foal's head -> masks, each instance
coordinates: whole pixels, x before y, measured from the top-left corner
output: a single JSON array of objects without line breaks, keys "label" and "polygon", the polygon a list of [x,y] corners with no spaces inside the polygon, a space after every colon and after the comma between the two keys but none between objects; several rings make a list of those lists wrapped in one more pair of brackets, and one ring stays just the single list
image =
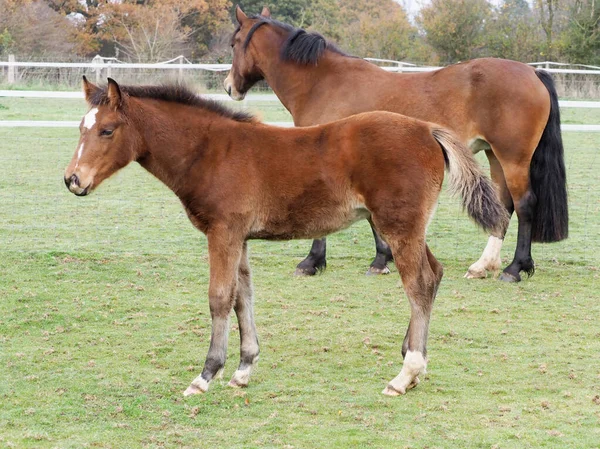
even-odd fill
[{"label": "foal's head", "polygon": [[128,99],[115,81],[109,78],[107,88],[101,88],[91,83],[84,76],[83,81],[83,88],[86,100],[90,106],[90,110],[83,118],[80,124],[80,139],[75,153],[64,174],[64,180],[67,187],[71,192],[79,196],[87,195],[105,179],[137,158],[140,145],[140,140],[136,131],[127,118],[126,114]]}]

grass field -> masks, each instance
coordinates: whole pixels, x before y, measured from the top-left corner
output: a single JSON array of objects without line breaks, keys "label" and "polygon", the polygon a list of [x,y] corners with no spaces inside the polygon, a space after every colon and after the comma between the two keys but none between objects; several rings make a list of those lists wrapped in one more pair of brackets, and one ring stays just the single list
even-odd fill
[{"label": "grass field", "polygon": [[[79,120],[86,113],[87,109],[85,102],[80,99],[55,99],[0,97],[0,120],[43,120],[68,121]],[[227,102],[230,107],[240,108],[247,107],[263,121],[292,121],[291,115],[277,102],[264,102],[252,101],[247,103]],[[561,117],[563,123],[572,124],[600,124],[600,109],[562,108]]]},{"label": "grass field", "polygon": [[[293,269],[309,248],[307,240],[284,243],[250,242],[256,301],[255,311],[262,352],[260,362],[248,389],[235,391],[224,386],[236,367],[240,348],[234,319],[224,382],[215,381],[207,395],[183,398],[182,392],[201,369],[211,332],[207,298],[208,268],[206,239],[190,225],[175,196],[137,165],[126,168],[89,197],[77,198],[65,189],[61,173],[77,147],[77,129],[0,129],[0,249],[0,447],[19,448],[373,448],[600,448],[600,143],[598,134],[565,133],[571,216],[570,239],[557,244],[533,246],[538,272],[518,285],[507,285],[492,279],[471,282],[461,276],[478,256],[487,240],[444,193],[429,232],[429,245],[446,269],[434,310],[429,343],[429,373],[418,388],[399,398],[384,397],[380,392],[401,367],[400,346],[410,312],[396,273],[375,279],[364,274],[374,252],[369,227],[363,222],[329,238],[329,267],[323,275],[308,279],[292,277]],[[1,98],[0,121],[11,111],[23,110],[9,119],[24,118],[77,120],[86,109],[80,104],[65,105],[61,119],[51,105],[16,106]],[[509,262],[515,245],[516,223],[514,219],[503,250],[503,262]]]}]

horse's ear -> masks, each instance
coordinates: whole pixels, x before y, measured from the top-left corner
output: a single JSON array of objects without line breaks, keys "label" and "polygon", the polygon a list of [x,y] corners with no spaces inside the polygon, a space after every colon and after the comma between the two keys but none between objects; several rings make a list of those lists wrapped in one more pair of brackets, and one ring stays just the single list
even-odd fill
[{"label": "horse's ear", "polygon": [[247,16],[242,10],[239,5],[236,5],[236,18],[238,22],[241,25],[246,19],[247,21]]},{"label": "horse's ear", "polygon": [[268,18],[272,17],[271,16],[271,13],[268,7],[269,6],[264,6],[261,12],[261,16]]},{"label": "horse's ear", "polygon": [[86,76],[83,76],[82,86],[83,88],[84,96],[87,102],[91,104],[91,100],[96,92],[100,89],[95,85],[87,80]]},{"label": "horse's ear", "polygon": [[122,101],[122,96],[120,88],[115,80],[108,78],[107,95],[110,107],[115,110],[121,107]]}]

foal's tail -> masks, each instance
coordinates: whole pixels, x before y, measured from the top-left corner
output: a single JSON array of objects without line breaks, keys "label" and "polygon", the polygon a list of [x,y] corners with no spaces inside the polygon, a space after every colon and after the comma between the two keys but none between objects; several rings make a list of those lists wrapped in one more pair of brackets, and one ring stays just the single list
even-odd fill
[{"label": "foal's tail", "polygon": [[490,179],[485,175],[467,147],[455,136],[449,131],[443,128],[435,127],[431,131],[433,136],[442,147],[446,161],[449,179],[449,190],[452,195],[459,194],[462,199],[463,206],[471,218],[488,233],[502,238],[508,225],[509,216],[506,209],[499,199],[496,189]]}]

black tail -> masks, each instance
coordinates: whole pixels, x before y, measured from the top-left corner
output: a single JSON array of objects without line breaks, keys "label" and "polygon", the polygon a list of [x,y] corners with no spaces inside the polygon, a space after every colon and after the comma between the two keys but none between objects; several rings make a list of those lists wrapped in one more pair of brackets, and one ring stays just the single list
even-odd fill
[{"label": "black tail", "polygon": [[551,106],[549,118],[539,143],[533,155],[530,167],[530,178],[531,188],[537,200],[532,218],[532,242],[556,242],[568,237],[568,213],[565,164],[564,163],[564,152],[560,127],[560,114],[557,94],[552,77],[549,73],[542,70],[536,70],[537,76],[545,86],[550,94]]}]

